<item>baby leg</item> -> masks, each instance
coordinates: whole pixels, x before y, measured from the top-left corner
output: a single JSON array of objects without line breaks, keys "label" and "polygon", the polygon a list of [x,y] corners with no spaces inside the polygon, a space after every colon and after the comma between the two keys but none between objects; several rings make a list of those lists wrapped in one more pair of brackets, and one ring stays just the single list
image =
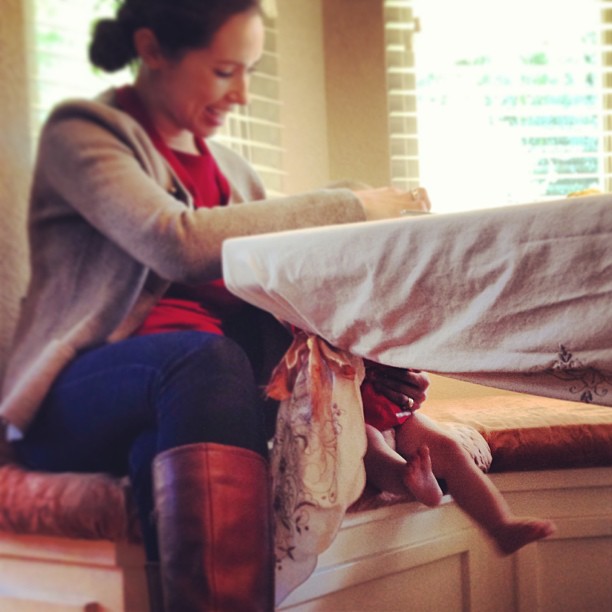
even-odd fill
[{"label": "baby leg", "polygon": [[530,543],[549,536],[555,532],[556,528],[552,521],[534,518],[522,517],[510,517],[495,528],[490,529],[488,533],[494,541],[500,553],[506,555],[511,554]]},{"label": "baby leg", "polygon": [[366,431],[368,439],[368,447],[364,460],[368,480],[379,489],[400,495],[412,494],[416,500],[431,506],[437,505],[441,501],[442,493],[432,471],[429,451],[426,447],[420,448],[410,457],[405,458],[396,452],[385,439],[384,435],[372,426],[366,425]]},{"label": "baby leg", "polygon": [[470,456],[456,439],[445,429],[421,414],[415,413],[412,418],[405,422],[396,432],[397,451],[403,455],[412,453],[424,446],[428,446],[430,451],[433,473],[446,481],[449,491],[458,505],[486,531],[502,554],[509,554],[529,543],[551,535],[555,529],[554,523],[547,520],[515,517],[499,491],[494,487],[489,478],[480,471]]},{"label": "baby leg", "polygon": [[421,446],[414,455],[407,457],[403,478],[404,485],[413,493],[418,501],[429,506],[435,506],[439,504],[443,495],[442,491],[433,473],[431,459],[428,446]]}]

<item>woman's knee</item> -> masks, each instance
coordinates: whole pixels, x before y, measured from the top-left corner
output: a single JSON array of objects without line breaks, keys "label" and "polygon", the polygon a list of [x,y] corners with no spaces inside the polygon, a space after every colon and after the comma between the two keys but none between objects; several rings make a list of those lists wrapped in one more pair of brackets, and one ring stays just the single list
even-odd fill
[{"label": "woman's knee", "polygon": [[180,362],[174,364],[174,372],[170,372],[162,386],[157,400],[160,443],[163,448],[197,442],[215,442],[250,448],[263,453],[265,449],[265,438],[263,417],[257,389],[249,360],[241,347],[232,340],[224,337],[207,335],[200,341],[192,341],[190,351]]},{"label": "woman's knee", "polygon": [[225,336],[215,334],[207,335],[206,341],[202,345],[202,351],[206,358],[213,358],[228,368],[245,365],[248,361],[246,353],[242,347],[234,340]]},{"label": "woman's knee", "polygon": [[194,332],[194,336],[190,340],[189,346],[171,368],[171,374],[180,374],[194,385],[200,385],[219,384],[215,381],[226,381],[241,388],[254,385],[254,378],[251,364],[244,350],[233,340],[224,336]]}]

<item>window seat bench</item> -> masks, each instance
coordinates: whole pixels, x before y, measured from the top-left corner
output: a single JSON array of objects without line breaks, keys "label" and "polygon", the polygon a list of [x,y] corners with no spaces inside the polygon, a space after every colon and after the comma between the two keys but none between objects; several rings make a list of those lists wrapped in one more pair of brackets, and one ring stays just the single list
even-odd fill
[{"label": "window seat bench", "polygon": [[[529,546],[510,557],[500,558],[475,526],[446,495],[438,508],[367,490],[348,512],[333,545],[321,555],[314,574],[286,598],[279,610],[375,611],[397,610],[528,611],[581,610],[595,612],[612,609],[612,585],[609,578],[612,565],[612,412],[611,408],[528,396],[508,394],[456,400],[432,400],[421,410],[439,421],[459,423],[476,428],[487,439],[493,458],[490,476],[516,513],[553,518],[559,529],[553,537]],[[5,455],[0,468],[0,609],[23,611],[67,610],[147,612],[147,596],[139,531],[127,481],[100,474],[45,474],[23,470]]]}]

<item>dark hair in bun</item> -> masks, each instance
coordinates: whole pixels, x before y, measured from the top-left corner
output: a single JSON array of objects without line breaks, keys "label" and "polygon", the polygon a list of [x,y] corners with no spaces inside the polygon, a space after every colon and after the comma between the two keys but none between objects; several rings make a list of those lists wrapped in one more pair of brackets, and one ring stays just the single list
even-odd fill
[{"label": "dark hair in bun", "polygon": [[133,35],[136,30],[143,27],[150,28],[156,36],[165,54],[169,57],[178,57],[186,50],[207,47],[218,30],[233,15],[251,10],[261,12],[260,0],[123,0],[115,18],[101,19],[94,24],[93,34],[89,49],[89,59],[93,65],[107,72],[112,72],[122,69],[138,58],[133,43]]}]

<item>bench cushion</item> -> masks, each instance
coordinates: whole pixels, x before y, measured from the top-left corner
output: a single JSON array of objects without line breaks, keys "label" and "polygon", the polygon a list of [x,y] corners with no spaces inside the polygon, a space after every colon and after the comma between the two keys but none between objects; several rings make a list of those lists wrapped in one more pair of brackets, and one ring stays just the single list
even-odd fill
[{"label": "bench cushion", "polygon": [[481,433],[489,445],[493,458],[490,472],[554,469],[608,466],[612,465],[612,411],[609,407],[528,395],[506,394],[467,399],[441,399],[427,402],[421,410],[435,420],[454,422],[473,427]]},{"label": "bench cushion", "polygon": [[22,534],[53,535],[83,539],[139,542],[141,538],[137,518],[126,479],[119,479],[103,474],[63,473],[59,474],[31,471],[14,464],[8,463],[0,467],[0,531]]}]

